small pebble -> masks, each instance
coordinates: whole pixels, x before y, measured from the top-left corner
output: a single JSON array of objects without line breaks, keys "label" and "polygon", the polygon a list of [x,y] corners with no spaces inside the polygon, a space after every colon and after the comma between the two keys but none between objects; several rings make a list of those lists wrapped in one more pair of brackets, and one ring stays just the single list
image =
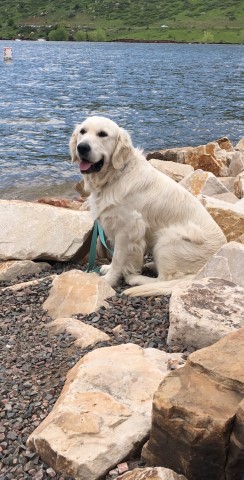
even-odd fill
[{"label": "small pebble", "polygon": [[50,477],[52,478],[56,476],[56,472],[51,468],[48,468],[46,471],[46,472],[49,476]]}]

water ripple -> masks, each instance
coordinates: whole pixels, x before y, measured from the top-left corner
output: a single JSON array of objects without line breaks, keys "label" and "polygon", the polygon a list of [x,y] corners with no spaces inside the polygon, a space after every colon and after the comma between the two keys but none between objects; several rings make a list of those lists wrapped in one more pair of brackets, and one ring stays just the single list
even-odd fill
[{"label": "water ripple", "polygon": [[[9,63],[0,62],[0,83],[2,95],[0,99],[0,196],[18,196],[18,192],[24,188],[33,191],[33,187],[64,184],[80,179],[77,167],[69,163],[68,141],[74,126],[88,115],[101,114],[110,117],[130,131],[134,144],[147,150],[185,145],[197,145],[228,135],[234,144],[243,136],[244,103],[243,98],[243,46],[223,45],[115,44],[39,42],[7,42],[13,49],[13,61]],[[0,49],[7,44],[0,41]]]}]

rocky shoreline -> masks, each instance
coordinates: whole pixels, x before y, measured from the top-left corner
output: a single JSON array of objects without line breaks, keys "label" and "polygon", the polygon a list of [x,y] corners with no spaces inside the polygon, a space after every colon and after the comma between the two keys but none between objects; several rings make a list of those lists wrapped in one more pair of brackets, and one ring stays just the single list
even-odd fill
[{"label": "rocky shoreline", "polygon": [[[135,480],[142,478],[135,468],[153,465],[167,467],[163,473],[154,470],[155,479],[184,480],[176,472],[183,473],[188,479],[221,478],[225,473],[227,480],[242,478],[244,444],[239,432],[243,431],[243,409],[244,381],[242,367],[244,355],[243,282],[244,248],[244,138],[234,149],[227,137],[203,146],[152,152],[147,156],[152,165],[181,184],[200,200],[222,229],[228,241],[207,263],[191,283],[174,289],[172,295],[152,298],[125,296],[123,282],[113,291],[100,276],[86,273],[87,257],[92,227],[82,183],[75,187],[80,196],[74,200],[54,198],[45,198],[35,202],[0,200],[1,233],[0,246],[1,359],[0,396],[1,407],[0,418],[0,480],[30,479],[39,480],[52,478],[61,480],[90,479],[112,480],[127,471],[125,478]],[[210,458],[213,450],[212,437],[217,467],[213,477],[212,462],[206,462],[205,453]],[[108,262],[102,247],[97,245],[98,263]],[[199,421],[211,438],[199,437]],[[152,470],[145,469],[144,478],[151,478]],[[98,450],[91,465],[89,461],[91,452]],[[170,451],[165,441],[164,428],[170,441]],[[196,457],[192,464],[187,461],[193,451]],[[174,389],[175,381],[180,386],[178,396]],[[149,437],[151,420],[152,426],[149,443],[141,449]],[[82,450],[87,444],[93,446],[91,451]],[[175,451],[180,452],[176,458],[170,454]],[[201,468],[202,462],[205,466],[204,478]],[[120,439],[128,442],[120,446]],[[182,424],[185,428],[182,442]],[[193,446],[189,438],[195,438]],[[165,472],[170,467],[174,472]],[[78,447],[78,461],[75,452]]]}]

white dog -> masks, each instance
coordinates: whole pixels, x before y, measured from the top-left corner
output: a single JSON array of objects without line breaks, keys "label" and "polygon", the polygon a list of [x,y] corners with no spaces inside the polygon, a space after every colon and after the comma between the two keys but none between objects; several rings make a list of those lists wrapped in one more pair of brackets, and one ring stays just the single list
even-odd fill
[{"label": "white dog", "polygon": [[[171,292],[172,286],[187,278],[191,278],[226,241],[224,234],[200,202],[190,193],[171,179],[151,166],[139,149],[133,147],[129,134],[108,118],[95,116],[87,119],[75,129],[70,140],[71,159],[80,163],[80,170],[84,178],[85,189],[90,193],[89,200],[91,213],[94,219],[99,219],[107,237],[113,246],[114,252],[111,265],[104,265],[101,270],[110,285],[114,287],[122,276],[130,286],[141,285],[124,292],[133,295],[158,295]],[[157,278],[152,278],[141,275],[144,253],[152,253],[155,262],[149,265],[157,271]]]}]

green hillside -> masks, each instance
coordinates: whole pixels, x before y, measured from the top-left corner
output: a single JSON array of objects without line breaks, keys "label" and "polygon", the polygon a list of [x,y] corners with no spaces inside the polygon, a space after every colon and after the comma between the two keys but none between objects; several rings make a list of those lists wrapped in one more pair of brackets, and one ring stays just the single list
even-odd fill
[{"label": "green hillside", "polygon": [[1,0],[0,7],[0,39],[7,39],[18,38],[33,39],[42,38],[54,40],[71,40],[108,41],[122,39],[132,39],[137,40],[218,43],[244,43],[244,0],[207,0],[203,1],[195,0],[163,0],[120,0],[116,1],[108,0],[59,0],[45,0],[41,2],[37,0]]}]

